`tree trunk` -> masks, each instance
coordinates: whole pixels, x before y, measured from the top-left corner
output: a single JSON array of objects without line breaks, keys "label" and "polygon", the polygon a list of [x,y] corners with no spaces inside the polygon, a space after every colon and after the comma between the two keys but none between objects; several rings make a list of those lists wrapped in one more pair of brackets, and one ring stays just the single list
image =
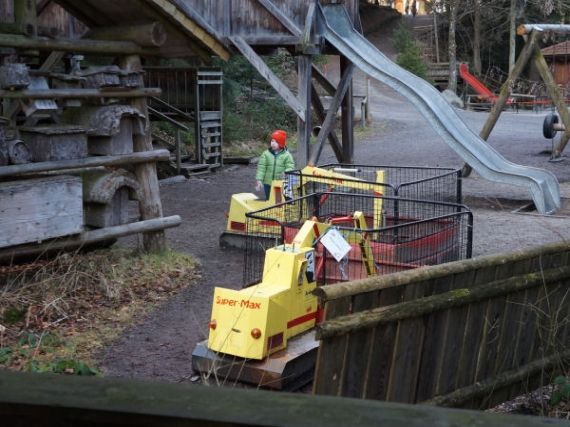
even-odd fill
[{"label": "tree trunk", "polygon": [[477,75],[481,75],[482,71],[481,54],[481,0],[473,0],[474,27],[473,48],[473,67]]},{"label": "tree trunk", "polygon": [[511,73],[514,67],[516,54],[516,24],[517,4],[517,0],[511,0],[510,9],[510,13],[509,17],[510,21],[509,38],[509,63],[508,61],[509,69],[509,74]]},{"label": "tree trunk", "polygon": [[456,43],[456,32],[458,9],[458,4],[460,0],[450,0],[449,5],[449,10],[450,14],[449,21],[448,49],[449,67],[449,79],[448,88],[455,93],[457,90],[457,61],[456,52],[457,48]]}]

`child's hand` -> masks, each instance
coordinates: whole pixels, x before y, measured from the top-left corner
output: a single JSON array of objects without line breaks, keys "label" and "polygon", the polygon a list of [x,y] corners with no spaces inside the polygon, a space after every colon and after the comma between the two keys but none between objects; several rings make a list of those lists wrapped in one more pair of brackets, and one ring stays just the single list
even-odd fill
[{"label": "child's hand", "polygon": [[263,188],[263,185],[261,181],[257,180],[256,183],[255,189],[257,192],[261,192]]}]

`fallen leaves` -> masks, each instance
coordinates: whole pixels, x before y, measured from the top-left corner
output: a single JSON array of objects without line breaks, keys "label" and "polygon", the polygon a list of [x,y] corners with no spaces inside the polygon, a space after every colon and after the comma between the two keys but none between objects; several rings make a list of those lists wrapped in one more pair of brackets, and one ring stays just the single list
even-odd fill
[{"label": "fallen leaves", "polygon": [[82,254],[63,254],[52,260],[18,266],[4,267],[0,269],[0,344],[0,366],[18,370],[40,370],[59,366],[59,372],[67,372],[76,366],[61,368],[63,361],[86,360],[93,364],[93,352],[118,335],[123,329],[154,308],[158,304],[193,283],[197,279],[196,264],[188,255],[172,252],[156,255],[142,255],[119,249],[113,249]]}]

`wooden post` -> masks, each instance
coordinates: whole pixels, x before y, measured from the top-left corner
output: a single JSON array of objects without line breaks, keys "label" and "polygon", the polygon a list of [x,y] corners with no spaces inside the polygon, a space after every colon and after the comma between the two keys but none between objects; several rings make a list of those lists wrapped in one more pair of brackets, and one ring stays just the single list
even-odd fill
[{"label": "wooden post", "polygon": [[534,61],[539,72],[545,84],[549,94],[560,115],[561,120],[565,127],[565,130],[552,153],[552,159],[559,158],[570,138],[570,114],[560,91],[549,69],[545,59],[540,50],[541,49],[535,48]]},{"label": "wooden post", "polygon": [[[351,86],[352,76],[354,69],[354,65],[350,63],[344,70],[336,92],[331,102],[325,119],[323,122],[322,127],[319,133],[316,146],[311,154],[310,163],[314,165],[318,162],[324,143],[324,142],[333,129],[336,122],[336,116],[339,106],[343,106],[343,99],[346,99],[346,94],[348,93]],[[345,162],[345,158],[344,143],[341,148],[341,162]],[[344,108],[341,108],[343,116],[343,118],[345,113]],[[343,130],[343,143],[345,139],[344,136],[344,127]]]},{"label": "wooden post", "polygon": [[296,161],[297,167],[301,168],[308,164],[309,156],[309,145],[311,134],[311,86],[312,64],[312,57],[309,55],[298,55],[298,98],[304,109],[304,117],[297,120],[298,128],[298,143],[296,157]]},{"label": "wooden post", "polygon": [[[537,45],[540,34],[538,31],[533,31],[528,39],[515,64],[510,74],[505,82],[502,86],[498,97],[492,108],[490,113],[479,135],[483,140],[487,141],[501,114],[508,98],[511,92],[511,88],[513,84],[519,77],[532,55]],[[468,177],[472,170],[471,166],[466,163],[462,170],[462,177]]]},{"label": "wooden post", "polygon": [[519,56],[514,66],[512,71],[505,82],[502,86],[497,100],[493,106],[490,114],[480,133],[480,137],[485,140],[487,140],[495,125],[502,111],[511,92],[511,88],[513,84],[519,77],[534,51],[540,34],[539,32],[534,31],[530,36]]},{"label": "wooden post", "polygon": [[[342,163],[354,163],[354,143],[353,120],[353,89],[352,80],[351,80],[344,96],[341,109],[342,113],[342,144],[343,156]],[[354,67],[352,63],[345,57],[341,55],[340,60],[341,75],[344,75],[345,72]]]},{"label": "wooden post", "polygon": [[[312,104],[314,109],[318,120],[322,123],[326,120],[326,114],[318,93],[314,85],[312,85],[311,90],[312,96],[311,94]],[[337,159],[340,163],[342,160],[342,146],[338,138],[334,129],[329,132],[328,137],[329,141]]]},{"label": "wooden post", "polygon": [[181,169],[181,133],[180,129],[176,129],[176,166],[177,174],[180,175]]},{"label": "wooden post", "polygon": [[[142,195],[142,200],[139,201],[139,208],[142,219],[145,220],[162,217],[163,213],[160,198],[158,181],[155,163],[144,163],[135,165],[135,174],[141,187]],[[139,98],[131,100],[131,105],[145,115],[145,133],[141,135],[134,135],[133,139],[135,151],[152,151],[152,141],[151,137],[146,98]],[[143,249],[147,252],[159,252],[166,249],[166,242],[165,235],[163,230],[143,233]],[[138,71],[142,69],[141,61],[139,56],[133,55],[122,59],[121,67],[129,71]]]}]

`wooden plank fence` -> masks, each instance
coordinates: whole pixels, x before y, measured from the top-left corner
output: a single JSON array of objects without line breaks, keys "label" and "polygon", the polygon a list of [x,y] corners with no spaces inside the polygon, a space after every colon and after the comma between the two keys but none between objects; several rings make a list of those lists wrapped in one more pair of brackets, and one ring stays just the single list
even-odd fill
[{"label": "wooden plank fence", "polygon": [[460,426],[464,427],[491,426],[512,427],[567,426],[569,422],[562,420],[455,410],[425,406],[407,406],[399,404],[322,396],[314,396],[302,393],[295,394],[233,388],[226,388],[118,379],[46,374],[26,374],[0,370],[0,416],[4,425],[33,427],[38,426],[201,426],[271,426],[354,427],[373,426],[394,427],[422,427],[429,423],[442,427]]},{"label": "wooden plank fence", "polygon": [[325,309],[324,319],[316,336],[321,340],[315,374],[314,393],[319,394],[412,403],[430,403],[439,405],[480,409],[490,407],[551,381],[554,373],[561,372],[565,363],[570,362],[570,264],[570,244],[562,242],[528,250],[461,261],[348,283],[341,283],[319,288],[318,292]]}]

